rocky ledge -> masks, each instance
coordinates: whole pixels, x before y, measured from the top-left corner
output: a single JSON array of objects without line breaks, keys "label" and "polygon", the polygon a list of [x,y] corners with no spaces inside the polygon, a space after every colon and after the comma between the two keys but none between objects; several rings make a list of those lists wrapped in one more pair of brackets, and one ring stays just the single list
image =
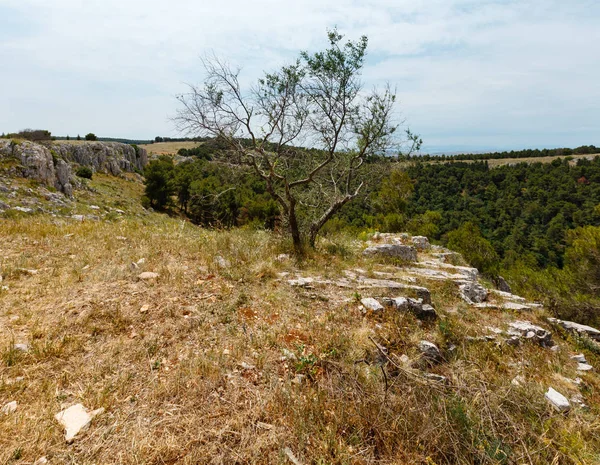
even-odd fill
[{"label": "rocky ledge", "polygon": [[48,186],[54,187],[66,195],[71,196],[73,187],[72,178],[72,164],[91,168],[95,172],[100,172],[114,175],[143,169],[148,160],[146,150],[126,144],[112,142],[91,142],[77,145],[61,142],[56,142],[46,145],[25,141],[5,139],[0,139],[0,159],[14,159],[19,162],[19,166],[11,166],[9,174],[35,179]]}]

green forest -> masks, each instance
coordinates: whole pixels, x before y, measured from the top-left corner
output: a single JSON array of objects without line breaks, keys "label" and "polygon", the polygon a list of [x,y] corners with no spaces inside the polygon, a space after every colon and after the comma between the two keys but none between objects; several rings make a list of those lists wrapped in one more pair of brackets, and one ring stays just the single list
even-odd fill
[{"label": "green forest", "polygon": [[[502,276],[509,280],[514,289],[551,306],[558,315],[588,322],[598,321],[599,310],[598,291],[600,284],[600,157],[575,161],[559,157],[551,163],[521,163],[490,168],[486,161],[432,163],[419,159],[409,161],[383,157],[374,157],[369,160],[370,182],[360,197],[347,204],[323,227],[323,234],[407,231],[415,235],[426,235],[432,241],[458,251],[492,281]],[[215,228],[246,227],[273,229],[284,228],[279,216],[279,207],[268,193],[264,183],[250,169],[226,164],[223,149],[214,141],[184,154],[186,160],[176,165],[171,157],[164,156],[151,162],[146,169],[146,206],[184,215],[198,225]]]}]

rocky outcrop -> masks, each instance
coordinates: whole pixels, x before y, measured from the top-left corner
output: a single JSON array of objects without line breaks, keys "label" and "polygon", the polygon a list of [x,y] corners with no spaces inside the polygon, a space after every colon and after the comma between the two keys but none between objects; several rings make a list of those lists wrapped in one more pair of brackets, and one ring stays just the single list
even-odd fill
[{"label": "rocky outcrop", "polygon": [[382,244],[380,245],[376,245],[369,247],[363,251],[363,254],[367,256],[374,256],[376,255],[393,257],[408,261],[417,261],[417,250],[412,246],[393,244]]},{"label": "rocky outcrop", "polygon": [[27,141],[16,141],[5,139],[0,139],[0,159],[12,158],[17,159],[20,163],[20,167],[13,167],[14,175],[23,177],[36,179],[46,185],[54,187],[69,196],[72,194],[72,186],[70,182],[71,172],[71,167],[64,161],[59,159],[55,159],[49,149],[42,145]]},{"label": "rocky outcrop", "polygon": [[88,142],[84,144],[77,145],[66,143],[56,142],[52,144],[51,148],[59,157],[68,162],[74,163],[91,168],[96,172],[102,172],[107,174],[118,175],[124,172],[132,172],[136,170],[142,170],[148,161],[147,154],[145,149],[126,144],[114,142]]},{"label": "rocky outcrop", "polygon": [[91,168],[94,172],[101,172],[114,175],[143,169],[148,160],[146,150],[139,148],[135,148],[130,145],[113,142],[91,142],[78,145],[56,142],[47,146],[28,141],[20,141],[5,139],[0,139],[0,159],[12,158],[19,161],[20,166],[10,168],[15,176],[19,176],[35,179],[48,186],[54,187],[70,197],[72,193],[72,163]]}]

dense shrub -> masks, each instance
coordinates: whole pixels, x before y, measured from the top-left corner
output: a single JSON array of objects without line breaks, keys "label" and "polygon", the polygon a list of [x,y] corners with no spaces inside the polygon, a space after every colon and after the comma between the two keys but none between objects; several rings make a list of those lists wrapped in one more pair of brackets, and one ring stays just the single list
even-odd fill
[{"label": "dense shrub", "polygon": [[84,166],[78,168],[75,174],[79,177],[88,179],[92,179],[93,175],[93,171],[91,168]]}]

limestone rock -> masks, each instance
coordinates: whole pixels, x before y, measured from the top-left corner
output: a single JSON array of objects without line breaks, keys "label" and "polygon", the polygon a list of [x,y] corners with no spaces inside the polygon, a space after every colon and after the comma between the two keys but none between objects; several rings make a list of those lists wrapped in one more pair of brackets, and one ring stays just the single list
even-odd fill
[{"label": "limestone rock", "polygon": [[142,148],[137,147],[137,151],[132,145],[115,142],[88,142],[76,145],[63,142],[53,142],[51,148],[59,157],[68,162],[74,163],[91,168],[95,172],[102,172],[107,174],[118,175],[124,172],[133,172],[137,170],[142,170],[148,161],[147,152]]},{"label": "limestone rock", "polygon": [[503,292],[512,293],[511,287],[510,286],[504,278],[500,276],[499,275],[496,279],[496,285],[498,290]]},{"label": "limestone rock", "polygon": [[418,318],[423,320],[428,319],[433,319],[437,318],[437,313],[431,305],[423,303],[422,299],[416,299],[401,297],[397,297],[395,298],[389,298],[384,300],[384,303],[388,306],[396,310],[404,312],[411,312]]},{"label": "limestone rock", "polygon": [[552,404],[555,409],[561,412],[567,412],[570,408],[570,403],[568,399],[557,391],[550,387],[545,394],[545,398]]},{"label": "limestone rock", "polygon": [[300,277],[299,278],[290,280],[288,280],[288,284],[294,287],[299,287],[310,288],[314,282],[314,279],[309,277],[306,278]]},{"label": "limestone rock", "polygon": [[578,363],[577,371],[580,372],[585,372],[593,370],[593,366],[590,365],[586,363]]},{"label": "limestone rock", "polygon": [[363,251],[363,254],[367,256],[372,256],[376,255],[400,258],[401,259],[407,261],[417,261],[417,251],[415,247],[406,245],[392,244],[382,244],[369,247]]},{"label": "limestone rock", "polygon": [[587,361],[584,354],[578,354],[576,355],[570,357],[570,358],[580,363],[587,363]]},{"label": "limestone rock", "polygon": [[0,409],[0,413],[4,414],[5,415],[9,415],[13,413],[17,410],[17,401],[12,401],[7,403]]},{"label": "limestone rock", "polygon": [[548,321],[554,324],[556,324],[562,327],[568,331],[574,332],[580,335],[584,335],[589,337],[594,340],[600,341],[600,330],[589,326],[569,321],[560,320],[555,318],[548,318]]},{"label": "limestone rock", "polygon": [[411,240],[414,246],[419,250],[426,250],[430,248],[430,244],[428,238],[424,236],[413,236]]},{"label": "limestone rock", "polygon": [[159,276],[159,274],[154,272],[143,272],[137,277],[141,280],[154,280],[158,278]]},{"label": "limestone rock", "polygon": [[439,349],[435,344],[428,341],[423,340],[418,343],[418,348],[422,355],[424,359],[428,361],[433,363],[437,363],[441,361],[442,357],[441,353]]},{"label": "limestone rock", "polygon": [[68,443],[72,442],[77,434],[88,426],[94,417],[104,412],[104,407],[90,412],[81,404],[76,404],[56,414],[55,418],[65,429],[65,438]]},{"label": "limestone rock", "polygon": [[487,298],[488,294],[487,290],[481,285],[475,282],[470,282],[464,284],[459,287],[460,291],[461,298],[470,304],[476,303],[480,303],[484,302]]},{"label": "limestone rock", "polygon": [[544,347],[550,347],[554,345],[552,338],[552,334],[548,331],[527,321],[519,321],[510,322],[508,334],[511,336],[515,336],[521,338],[521,339],[532,340]]},{"label": "limestone rock", "polygon": [[363,298],[361,299],[361,303],[366,310],[369,310],[375,312],[380,312],[384,310],[384,308],[376,299],[369,297],[367,298]]}]

